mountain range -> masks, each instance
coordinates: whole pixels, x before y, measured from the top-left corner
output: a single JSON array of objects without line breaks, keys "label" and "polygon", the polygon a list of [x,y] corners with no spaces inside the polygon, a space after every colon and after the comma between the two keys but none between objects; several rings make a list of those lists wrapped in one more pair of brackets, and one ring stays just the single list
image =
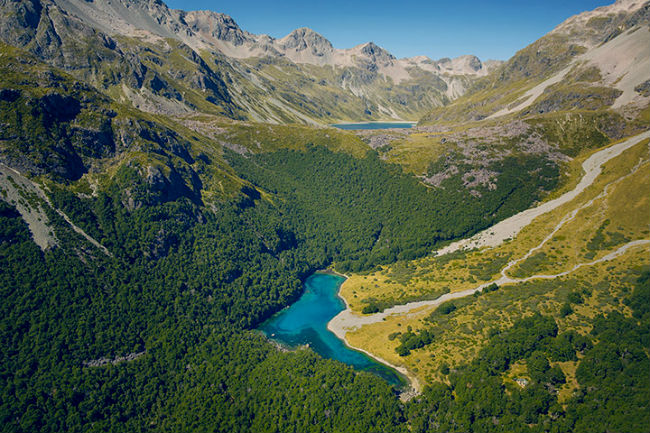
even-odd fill
[{"label": "mountain range", "polygon": [[[30,51],[46,60],[106,89],[146,111],[178,114],[199,111],[223,114],[236,118],[279,123],[317,123],[359,119],[366,120],[389,118],[415,120],[431,108],[445,104],[464,93],[471,82],[495,68],[501,62],[489,61],[484,64],[473,55],[433,61],[425,57],[399,59],[371,42],[348,49],[335,49],[326,38],[307,28],[298,29],[281,39],[252,34],[241,29],[230,16],[209,11],[184,11],[168,9],[161,1],[84,1],[80,0],[30,1],[24,2],[5,2],[3,9],[3,41]],[[122,71],[123,77],[106,71],[109,62]]]},{"label": "mountain range", "polygon": [[[648,259],[650,89],[650,2],[624,0],[572,17],[506,61],[482,61],[473,56],[434,60],[421,56],[401,60],[371,42],[339,50],[320,34],[303,27],[280,39],[246,32],[229,16],[215,12],[173,10],[158,0],[0,0],[0,347],[0,423],[3,431],[433,432],[648,431],[650,263]],[[305,278],[324,268],[347,276],[339,292],[346,304],[337,334],[348,343],[400,368],[409,384],[397,389],[377,376],[316,354],[309,345],[290,349],[270,342],[255,328],[302,296]],[[417,120],[413,128],[344,131],[329,123],[374,120]]]}]

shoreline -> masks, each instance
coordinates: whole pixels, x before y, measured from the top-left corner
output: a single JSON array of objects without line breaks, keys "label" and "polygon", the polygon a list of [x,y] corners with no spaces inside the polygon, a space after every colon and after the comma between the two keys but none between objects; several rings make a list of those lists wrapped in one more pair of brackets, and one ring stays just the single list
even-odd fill
[{"label": "shoreline", "polygon": [[333,323],[335,318],[345,311],[352,311],[348,302],[344,297],[340,295],[341,288],[349,278],[349,276],[338,272],[332,269],[329,268],[317,271],[317,273],[329,274],[339,276],[344,278],[337,290],[337,297],[342,300],[345,306],[344,310],[328,322],[326,327],[331,332],[345,344],[349,348],[363,353],[376,361],[392,368],[401,374],[405,378],[407,383],[404,391],[400,393],[400,398],[405,401],[421,393],[421,385],[416,377],[404,367],[395,365],[376,355],[364,349],[354,346],[345,338],[346,330],[341,327],[336,327]]},{"label": "shoreline", "polygon": [[324,274],[333,275],[342,277],[346,279],[346,281],[349,277],[348,275],[340,273],[330,268],[326,268],[324,269],[318,270],[313,273],[318,274],[316,273]]},{"label": "shoreline", "polygon": [[404,367],[395,365],[376,355],[362,348],[354,346],[346,339],[347,330],[343,326],[339,326],[335,319],[345,312],[349,312],[353,314],[348,301],[340,295],[341,288],[350,277],[330,269],[327,269],[325,273],[341,276],[346,279],[339,285],[337,292],[337,297],[343,301],[345,309],[327,323],[327,329],[343,342],[346,346],[354,350],[361,352],[380,363],[389,366],[404,376],[407,383],[406,389],[400,393],[400,398],[404,401],[421,394],[421,385],[416,377]]},{"label": "shoreline", "polygon": [[397,371],[405,378],[407,383],[405,389],[400,392],[400,398],[402,401],[406,401],[420,394],[422,390],[419,380],[406,368],[401,366],[397,366],[374,354],[364,349],[352,345],[345,337],[347,331],[341,327],[330,326],[333,320],[327,323],[327,329],[334,334],[349,348],[363,353],[376,361],[389,367]]}]

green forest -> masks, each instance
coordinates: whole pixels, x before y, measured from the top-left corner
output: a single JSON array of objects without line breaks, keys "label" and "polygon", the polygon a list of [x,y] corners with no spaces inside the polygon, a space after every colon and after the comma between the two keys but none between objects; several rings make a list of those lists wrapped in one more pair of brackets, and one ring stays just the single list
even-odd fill
[{"label": "green forest", "polygon": [[[514,152],[489,168],[499,173],[496,188],[477,187],[478,194],[469,193],[460,174],[444,180],[439,188],[430,188],[372,151],[356,156],[292,136],[304,148],[235,153],[166,119],[119,105],[100,92],[3,44],[0,93],[0,154],[2,161],[44,186],[53,205],[110,252],[106,254],[73,229],[55,209],[42,203],[58,245],[42,250],[34,241],[28,226],[13,203],[0,199],[0,430],[4,432],[170,432],[183,431],[238,432],[565,432],[648,432],[649,424],[650,283],[648,270],[635,270],[638,280],[625,296],[632,317],[614,313],[598,318],[589,337],[559,332],[553,317],[537,315],[494,331],[488,345],[468,365],[443,370],[447,381],[432,384],[410,402],[401,402],[398,391],[378,377],[320,357],[309,349],[281,351],[255,330],[258,324],[300,297],[305,277],[327,266],[341,272],[371,270],[382,264],[421,257],[447,242],[467,236],[534,204],[560,183],[560,167],[547,158]],[[554,388],[566,378],[548,363],[561,359],[580,360],[577,372],[579,390],[566,406],[558,405]],[[506,388],[501,377],[512,363],[525,359],[532,382],[523,389]],[[403,355],[436,341],[433,332],[410,330],[397,336]],[[206,196],[208,181],[227,183],[221,195]],[[437,314],[450,313],[472,299],[450,303]],[[95,175],[95,191],[82,181]],[[375,312],[386,305],[368,305]]]},{"label": "green forest", "polygon": [[[649,297],[648,273],[642,275],[626,303],[635,310],[633,319],[614,314],[599,318],[590,339],[560,333],[551,317],[536,316],[496,333],[475,362],[449,373],[449,384],[435,383],[408,404],[400,402],[396,391],[381,379],[303,350],[287,353],[279,351],[254,330],[255,325],[299,296],[305,276],[334,262],[338,268],[367,268],[405,254],[419,255],[439,241],[472,232],[490,223],[481,213],[469,214],[458,224],[445,212],[430,213],[445,200],[371,155],[358,160],[315,147],[303,153],[289,151],[231,160],[238,172],[258,188],[273,193],[274,202],[263,199],[256,188],[243,189],[236,198],[210,213],[188,196],[131,210],[122,205],[121,177],[94,198],[82,199],[62,188],[52,190],[52,200],[112,251],[112,258],[92,248],[53,211],[47,211],[61,245],[44,253],[35,245],[24,221],[12,206],[0,201],[0,289],[2,293],[2,361],[0,409],[2,431],[207,431],[240,432],[537,431],[601,431],[643,431],[647,430]],[[565,409],[557,405],[552,386],[563,381],[562,373],[548,367],[548,360],[577,358],[582,358],[578,372],[581,392]],[[533,360],[535,382],[523,390],[505,389],[498,375],[519,359]],[[406,350],[421,347],[435,336],[409,333],[400,337]],[[111,359],[137,353],[137,360],[93,365],[92,360]],[[503,196],[483,202],[484,209],[504,209]],[[367,212],[377,199],[383,207]],[[468,197],[450,197],[455,203]],[[356,174],[344,182],[345,173]],[[531,200],[524,194],[517,200]]]},{"label": "green forest", "polygon": [[[468,236],[528,207],[558,184],[559,167],[548,161],[540,167],[540,158],[528,156],[511,157],[499,164],[499,179],[496,189],[482,188],[480,197],[471,194],[462,184],[462,176],[458,175],[448,178],[440,188],[428,188],[412,176],[404,174],[399,166],[383,162],[375,151],[369,151],[364,158],[353,158],[341,153],[335,153],[322,146],[308,146],[305,152],[284,149],[271,153],[264,153],[246,157],[230,152],[226,156],[240,176],[277,198],[274,204],[284,226],[281,232],[291,231],[298,240],[318,245],[326,251],[327,260],[334,260],[340,272],[368,270],[379,264],[421,257],[432,251],[441,242]],[[269,218],[265,216],[256,220],[268,222]]]}]

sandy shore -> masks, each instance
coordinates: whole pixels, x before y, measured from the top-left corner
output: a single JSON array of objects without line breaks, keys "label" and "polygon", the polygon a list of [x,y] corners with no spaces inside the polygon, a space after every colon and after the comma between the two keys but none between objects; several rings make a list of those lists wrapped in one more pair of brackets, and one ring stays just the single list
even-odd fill
[{"label": "sandy shore", "polygon": [[[355,350],[362,352],[377,361],[394,369],[406,377],[409,383],[410,389],[401,394],[401,399],[405,401],[417,395],[421,392],[421,387],[419,382],[416,377],[409,372],[406,368],[395,365],[378,356],[358,347],[351,345],[349,341],[345,338],[346,330],[332,319],[327,325],[328,330],[334,333],[339,339],[343,341],[345,345]],[[340,287],[346,282],[344,281],[339,287],[337,295],[345,304],[345,309],[337,316],[335,318],[346,312],[352,313],[354,315],[347,300],[340,295]],[[327,269],[319,272],[334,274],[343,277],[347,280],[349,276],[330,269]]]},{"label": "sandy shore", "polygon": [[[508,238],[512,238],[535,218],[573,200],[589,186],[593,183],[602,170],[601,166],[605,163],[646,138],[650,138],[650,130],[592,154],[582,165],[585,173],[576,187],[558,198],[517,214],[470,238],[452,244],[438,251],[439,255],[449,253],[464,248],[493,247],[498,245]],[[536,275],[521,279],[514,279],[509,277],[503,272],[500,278],[463,291],[448,293],[434,300],[418,301],[392,307],[381,312],[369,315],[361,315],[353,312],[345,298],[341,297],[345,303],[346,309],[342,311],[329,322],[327,326],[329,330],[346,343],[350,347],[363,352],[377,360],[396,369],[408,377],[415,393],[420,391],[420,385],[416,378],[403,367],[396,366],[365,350],[351,345],[346,339],[347,332],[356,330],[365,325],[379,322],[392,315],[403,315],[419,308],[437,306],[446,301],[471,295],[494,283],[499,285],[529,281],[535,279],[551,279],[566,275],[584,266],[589,266],[618,257],[630,248],[650,244],[650,240],[641,240],[628,243],[615,251],[595,261],[578,265],[572,269],[555,275]]]},{"label": "sandy shore", "polygon": [[[421,386],[417,378],[404,367],[397,366],[374,354],[362,348],[351,345],[349,341],[345,338],[346,334],[349,329],[342,322],[332,319],[327,325],[328,330],[334,333],[337,337],[343,341],[345,345],[355,350],[362,352],[377,361],[394,369],[406,377],[409,383],[409,389],[403,392],[400,397],[404,402],[417,395],[421,392]],[[355,317],[351,320],[355,322],[355,318],[364,318],[353,313],[352,313],[346,300],[342,297],[340,297],[345,303],[346,307],[335,319],[345,312],[349,312]]]}]

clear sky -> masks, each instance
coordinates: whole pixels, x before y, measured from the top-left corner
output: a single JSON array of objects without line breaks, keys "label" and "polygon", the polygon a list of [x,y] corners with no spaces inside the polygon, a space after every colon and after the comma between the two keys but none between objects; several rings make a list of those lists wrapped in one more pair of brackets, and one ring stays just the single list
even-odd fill
[{"label": "clear sky", "polygon": [[305,0],[276,1],[270,0],[244,0],[228,1],[206,0],[165,0],[169,7],[187,10],[213,10],[231,15],[243,30],[258,34],[265,33],[277,38],[284,36],[299,27],[309,27],[326,37],[337,48],[348,48],[371,40],[399,58],[425,54],[433,59],[470,54],[476,55],[483,60],[492,59],[507,60],[517,51],[544,35],[567,18],[580,12],[613,3],[614,0],[452,0],[446,1],[428,0],[332,0],[325,2]]}]

